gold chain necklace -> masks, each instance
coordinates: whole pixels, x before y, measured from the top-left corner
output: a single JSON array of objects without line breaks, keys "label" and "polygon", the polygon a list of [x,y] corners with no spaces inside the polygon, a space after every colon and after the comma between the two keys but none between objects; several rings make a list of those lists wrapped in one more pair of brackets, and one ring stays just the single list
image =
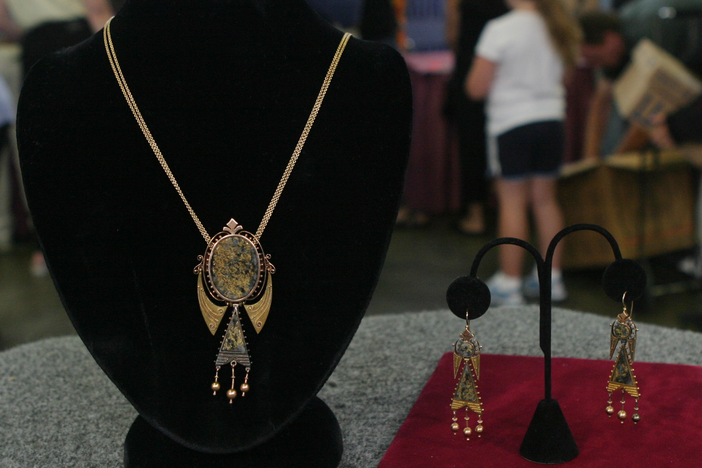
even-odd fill
[{"label": "gold chain necklace", "polygon": [[214,336],[228,308],[232,307],[232,315],[224,335],[215,363],[216,369],[214,383],[210,386],[215,395],[220,388],[219,373],[222,366],[231,365],[231,387],[227,392],[230,404],[237,395],[235,387],[235,365],[242,365],[246,371],[244,382],[240,387],[242,397],[249,389],[248,379],[251,367],[251,361],[239,315],[240,307],[246,311],[257,333],[261,332],[269,313],[272,300],[272,274],[276,272],[269,255],[264,254],[260,240],[300,154],[320,108],[341,56],[351,35],[346,33],[339,44],[313,107],[299,139],[255,234],[246,231],[232,218],[220,232],[211,238],[187,200],[150,131],[131,93],[118,61],[111,35],[111,18],[105,25],[103,34],[106,51],[113,72],[128,104],[148,143],[207,244],[204,255],[198,256],[198,263],[193,272],[198,275],[197,287],[200,309],[209,330]]}]

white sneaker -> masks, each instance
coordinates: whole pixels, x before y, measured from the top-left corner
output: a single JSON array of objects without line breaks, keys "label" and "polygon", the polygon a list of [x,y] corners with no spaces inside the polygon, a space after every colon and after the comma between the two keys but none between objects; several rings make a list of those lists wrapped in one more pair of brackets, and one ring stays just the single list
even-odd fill
[{"label": "white sneaker", "polygon": [[521,305],[526,302],[522,293],[522,283],[521,278],[508,276],[499,271],[492,276],[486,282],[491,294],[491,306],[510,305]]},{"label": "white sneaker", "polygon": [[702,254],[698,253],[684,258],[678,262],[677,267],[679,271],[686,274],[691,276],[696,279],[702,279]]},{"label": "white sneaker", "polygon": [[[567,300],[568,294],[563,279],[562,274],[560,271],[552,275],[551,294],[551,298],[552,302],[561,302]],[[531,299],[538,299],[540,296],[540,291],[537,270],[534,268],[530,274],[525,278],[523,290],[525,296]]]},{"label": "white sneaker", "polygon": [[552,298],[552,302],[560,302],[565,301],[568,297],[568,295],[562,275],[558,275],[557,277],[553,277],[551,287]]}]

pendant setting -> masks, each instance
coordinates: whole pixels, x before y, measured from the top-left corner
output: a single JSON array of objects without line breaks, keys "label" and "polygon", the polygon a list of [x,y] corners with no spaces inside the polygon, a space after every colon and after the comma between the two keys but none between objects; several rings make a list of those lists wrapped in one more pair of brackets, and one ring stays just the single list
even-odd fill
[{"label": "pendant setting", "polygon": [[[629,394],[635,400],[634,411],[631,418],[635,425],[640,421],[639,406],[640,393],[637,381],[632,367],[635,356],[637,333],[638,329],[631,318],[633,311],[633,302],[629,312],[625,302],[626,292],[622,299],[624,310],[611,325],[610,350],[610,359],[612,359],[619,345],[619,352],[612,370],[607,388],[608,396],[608,405],[605,410],[610,418],[615,412],[622,425],[628,416],[625,410],[625,394]],[[613,393],[621,389],[621,410],[617,412],[613,406]]]},{"label": "pendant setting", "polygon": [[[465,407],[465,427],[462,432],[468,441],[473,432],[480,438],[484,430],[482,416],[483,408],[477,382],[480,378],[480,346],[475,336],[470,329],[469,321],[466,319],[466,328],[454,344],[453,358],[454,370],[454,379],[458,378],[459,372],[463,364],[463,371],[455,390],[450,407],[453,412],[451,428],[455,435],[460,429],[457,411]],[[477,414],[477,422],[474,430],[469,426],[470,410]]]},{"label": "pendant setting", "polygon": [[230,404],[238,394],[235,388],[235,367],[238,363],[246,369],[245,381],[240,387],[242,397],[249,389],[248,379],[251,367],[251,361],[244,331],[241,323],[240,314],[241,308],[245,310],[257,334],[261,331],[268,317],[272,301],[272,278],[275,268],[270,261],[270,255],[265,254],[256,236],[246,230],[231,218],[223,230],[210,239],[204,254],[198,257],[199,262],[193,270],[198,277],[197,284],[198,300],[203,317],[210,333],[215,335],[227,311],[232,308],[232,314],[224,334],[215,363],[216,369],[215,380],[211,387],[215,396],[220,387],[219,372],[222,367],[227,365],[231,366],[231,387],[227,392]]}]

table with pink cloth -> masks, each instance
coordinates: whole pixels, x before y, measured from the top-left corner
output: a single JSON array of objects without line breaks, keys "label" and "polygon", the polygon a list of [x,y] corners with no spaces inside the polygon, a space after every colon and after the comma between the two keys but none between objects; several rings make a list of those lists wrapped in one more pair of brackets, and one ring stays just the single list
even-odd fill
[{"label": "table with pink cloth", "polygon": [[449,50],[428,52],[408,53],[405,56],[412,83],[414,104],[413,127],[413,134],[404,194],[404,205],[409,208],[429,214],[438,214],[460,210],[460,165],[456,137],[442,113],[446,91],[446,85],[450,79],[454,64],[454,54]]}]

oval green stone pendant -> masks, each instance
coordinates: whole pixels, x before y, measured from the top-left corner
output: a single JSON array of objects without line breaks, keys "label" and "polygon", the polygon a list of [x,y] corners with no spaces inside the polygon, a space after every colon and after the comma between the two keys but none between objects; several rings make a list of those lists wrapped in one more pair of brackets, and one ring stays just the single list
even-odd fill
[{"label": "oval green stone pendant", "polygon": [[261,266],[256,247],[250,240],[242,236],[234,234],[225,236],[213,245],[209,264],[207,269],[214,288],[220,296],[231,302],[238,302],[247,298],[254,290],[258,282]]},{"label": "oval green stone pendant", "polygon": [[213,298],[231,305],[240,304],[246,301],[255,299],[261,292],[265,277],[267,261],[259,242],[254,235],[246,231],[232,219],[223,230],[212,238],[206,250],[202,260],[202,268],[208,289]]}]

